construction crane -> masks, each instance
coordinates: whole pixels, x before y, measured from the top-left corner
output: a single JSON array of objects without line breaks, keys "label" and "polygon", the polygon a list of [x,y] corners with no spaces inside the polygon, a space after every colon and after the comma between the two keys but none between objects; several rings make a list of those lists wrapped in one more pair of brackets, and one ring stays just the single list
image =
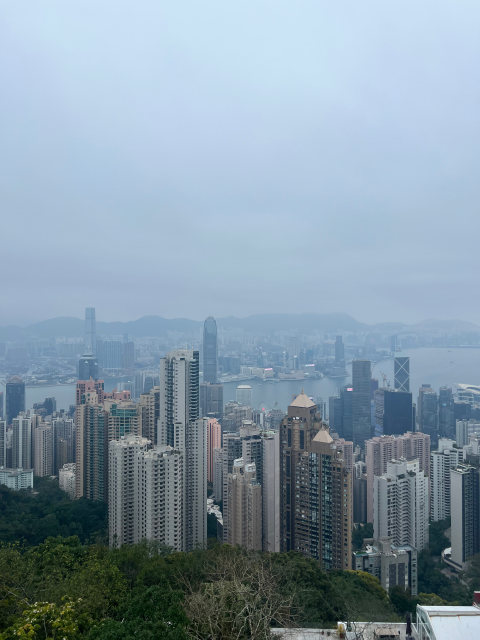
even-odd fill
[{"label": "construction crane", "polygon": [[387,388],[389,389],[390,387],[390,383],[387,379],[386,374],[385,374],[382,372],[380,372],[383,380],[383,387],[385,390],[385,384],[387,384]]}]

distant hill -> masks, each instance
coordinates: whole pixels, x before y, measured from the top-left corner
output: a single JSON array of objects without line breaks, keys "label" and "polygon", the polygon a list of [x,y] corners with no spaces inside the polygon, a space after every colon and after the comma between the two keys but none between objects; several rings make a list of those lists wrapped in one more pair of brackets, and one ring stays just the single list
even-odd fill
[{"label": "distant hill", "polygon": [[[472,323],[458,320],[443,321],[429,319],[415,325],[393,322],[380,323],[375,325],[367,325],[359,322],[346,313],[334,313],[322,314],[306,313],[304,314],[269,314],[255,315],[244,318],[229,317],[216,319],[219,328],[229,329],[238,328],[256,334],[271,334],[277,332],[284,332],[296,335],[350,331],[375,331],[385,333],[396,333],[419,330],[467,331],[480,332],[480,327]],[[127,334],[132,337],[166,337],[169,331],[189,334],[198,332],[203,327],[203,321],[197,321],[184,318],[168,319],[158,316],[145,316],[137,320],[126,322],[97,322],[97,336],[120,336]],[[34,338],[81,337],[84,333],[84,320],[70,317],[59,317],[33,324],[23,328],[14,326],[0,327],[0,342],[23,340]]]}]

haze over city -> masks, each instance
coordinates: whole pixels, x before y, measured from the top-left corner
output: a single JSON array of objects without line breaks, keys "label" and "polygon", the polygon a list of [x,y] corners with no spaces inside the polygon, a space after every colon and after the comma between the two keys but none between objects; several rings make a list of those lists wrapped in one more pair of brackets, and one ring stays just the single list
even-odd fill
[{"label": "haze over city", "polygon": [[366,324],[394,320],[412,323],[432,317],[480,322],[480,308],[475,296],[479,155],[479,4],[470,1],[345,4],[313,1],[220,3],[158,2],[147,0],[134,6],[122,1],[40,2],[1,2],[0,79],[4,98],[0,105],[0,120],[4,123],[0,153],[3,295],[0,324],[23,324],[59,316],[82,317],[84,306],[96,306],[101,321],[130,320],[149,314],[196,319],[278,312],[347,312]]}]

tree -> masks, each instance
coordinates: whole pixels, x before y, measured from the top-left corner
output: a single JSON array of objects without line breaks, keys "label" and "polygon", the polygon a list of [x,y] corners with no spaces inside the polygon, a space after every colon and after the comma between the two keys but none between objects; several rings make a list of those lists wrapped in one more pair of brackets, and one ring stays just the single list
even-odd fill
[{"label": "tree", "polygon": [[373,538],[374,532],[372,523],[367,523],[354,528],[352,535],[352,550],[361,550],[363,546],[364,539]]}]

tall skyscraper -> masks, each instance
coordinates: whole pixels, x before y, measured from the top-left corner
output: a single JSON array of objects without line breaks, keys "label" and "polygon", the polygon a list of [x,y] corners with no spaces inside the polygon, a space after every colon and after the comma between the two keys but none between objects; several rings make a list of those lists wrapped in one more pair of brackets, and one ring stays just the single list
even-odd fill
[{"label": "tall skyscraper", "polygon": [[438,443],[438,398],[436,392],[431,388],[429,384],[423,384],[419,391],[418,403],[419,419],[419,423],[420,431],[429,435],[433,446]]},{"label": "tall skyscraper", "polygon": [[353,441],[355,445],[363,446],[366,440],[370,438],[371,432],[371,360],[352,360],[352,416],[353,436],[351,439],[345,432],[342,437]]},{"label": "tall skyscraper", "polygon": [[152,444],[157,444],[157,431],[160,412],[160,386],[155,386],[147,393],[142,393],[140,396],[139,404],[142,409],[142,436],[150,440]]},{"label": "tall skyscraper", "polygon": [[53,475],[53,455],[52,432],[52,426],[44,423],[35,429],[35,463],[34,470],[35,476],[39,476],[41,477]]},{"label": "tall skyscraper", "polygon": [[411,460],[399,459],[387,463],[387,473],[374,479],[374,540],[389,537],[395,546],[409,545],[420,551],[428,546],[429,492],[428,476],[420,470],[418,460]]},{"label": "tall skyscraper", "polygon": [[223,416],[223,411],[224,407],[223,402],[223,384],[219,383],[200,383],[200,409],[202,417],[211,417],[220,420]]},{"label": "tall skyscraper", "polygon": [[280,425],[280,443],[281,539],[281,551],[295,550],[319,560],[325,569],[344,569],[350,567],[351,557],[352,496],[352,481],[341,452],[337,450],[331,437],[320,421],[316,406],[303,392],[288,406],[288,415]]},{"label": "tall skyscraper", "polygon": [[215,319],[210,315],[205,321],[203,335],[203,382],[217,383],[218,379],[218,357],[217,334],[217,327]]},{"label": "tall skyscraper", "polygon": [[227,485],[229,507],[226,517],[228,521],[227,533],[225,541],[232,546],[241,546],[247,549],[256,550],[262,550],[262,493],[261,486],[256,477],[256,463],[247,463],[241,458],[234,461],[232,471],[228,474]]},{"label": "tall skyscraper", "polygon": [[438,400],[439,404],[439,431],[440,437],[454,439],[455,437],[455,430],[454,399],[452,389],[447,387],[440,387]]},{"label": "tall skyscraper", "polygon": [[73,419],[61,418],[52,419],[52,473],[58,476],[59,470],[66,464],[75,462],[75,431]]},{"label": "tall skyscraper", "polygon": [[479,457],[474,455],[467,455],[465,463],[461,464],[455,469],[451,469],[451,554],[450,561],[460,569],[465,569],[465,563],[474,555],[480,552],[480,464]]},{"label": "tall skyscraper", "polygon": [[21,412],[25,412],[25,384],[19,376],[13,376],[6,382],[6,409],[5,416],[7,425],[11,425],[13,423],[13,419],[17,417]]},{"label": "tall skyscraper", "polygon": [[262,524],[263,550],[273,552],[280,552],[280,460],[279,431],[262,432],[263,458],[262,499],[262,512],[263,520]]},{"label": "tall skyscraper", "polygon": [[95,312],[95,308],[85,308],[85,328],[84,349],[84,353],[89,354],[95,355],[97,353],[96,348],[96,327]]},{"label": "tall skyscraper", "polygon": [[78,373],[78,379],[81,380],[98,380],[98,361],[97,357],[92,354],[86,354],[79,360]]},{"label": "tall skyscraper", "polygon": [[413,411],[412,394],[401,390],[384,389],[383,435],[400,435],[414,430],[413,417]]},{"label": "tall skyscraper", "polygon": [[388,465],[390,461],[402,458],[409,460],[417,459],[419,463],[419,468],[421,472],[429,473],[430,455],[430,439],[428,435],[419,432],[413,433],[409,432],[399,437],[389,436],[374,437],[365,443],[367,475],[367,521],[373,524],[374,512],[373,497],[375,476],[380,476],[387,473]]},{"label": "tall skyscraper", "polygon": [[167,353],[167,356],[161,359],[160,404],[160,414],[158,424],[158,444],[169,446],[183,453],[185,469],[183,510],[184,544],[185,550],[189,551],[198,546],[203,546],[207,538],[206,503],[207,477],[207,418],[199,418],[199,351],[180,350]]},{"label": "tall skyscraper", "polygon": [[456,448],[454,440],[440,439],[438,445],[438,451],[431,451],[430,478],[431,493],[430,508],[430,514],[433,521],[444,520],[451,517],[451,469],[456,468],[463,462],[463,449]]},{"label": "tall skyscraper", "polygon": [[207,422],[207,481],[213,483],[214,471],[214,449],[221,448],[222,433],[221,432],[221,426],[215,418],[209,418]]},{"label": "tall skyscraper", "polygon": [[401,391],[410,392],[410,361],[409,357],[400,357],[396,356],[394,359],[394,388]]},{"label": "tall skyscraper", "polygon": [[335,363],[337,364],[341,363],[345,360],[344,347],[342,336],[336,336],[335,347]]},{"label": "tall skyscraper", "polygon": [[18,468],[29,469],[33,468],[32,449],[33,449],[32,434],[32,428],[31,419],[23,413],[12,420],[12,468]]},{"label": "tall skyscraper", "polygon": [[0,423],[0,467],[8,467],[7,460],[7,423],[5,420],[1,420]]}]

